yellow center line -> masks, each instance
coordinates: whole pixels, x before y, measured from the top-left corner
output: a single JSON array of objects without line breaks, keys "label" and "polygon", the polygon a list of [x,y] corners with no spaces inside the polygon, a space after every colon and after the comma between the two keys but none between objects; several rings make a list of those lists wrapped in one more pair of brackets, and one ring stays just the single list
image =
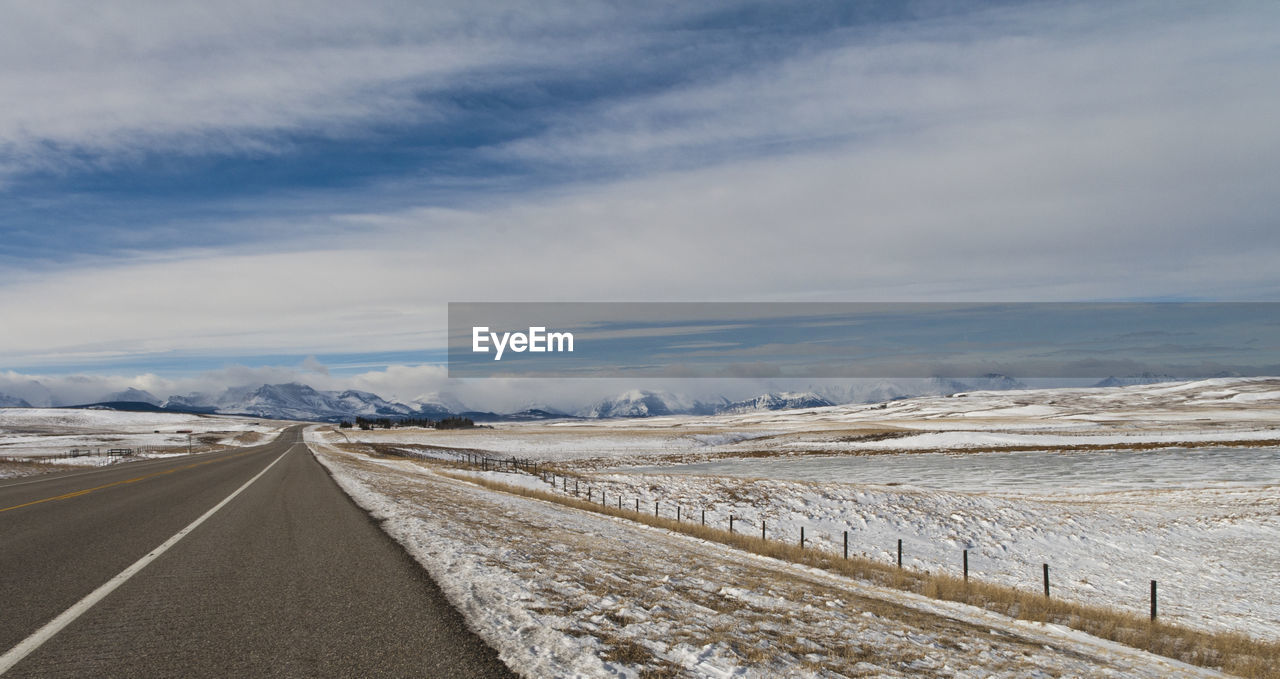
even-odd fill
[{"label": "yellow center line", "polygon": [[225,457],[195,463],[107,484],[32,501],[0,509],[0,513],[48,502],[74,498],[100,490],[116,486],[133,483],[155,477],[218,462],[225,461],[249,454],[254,451],[247,451],[238,453]]}]

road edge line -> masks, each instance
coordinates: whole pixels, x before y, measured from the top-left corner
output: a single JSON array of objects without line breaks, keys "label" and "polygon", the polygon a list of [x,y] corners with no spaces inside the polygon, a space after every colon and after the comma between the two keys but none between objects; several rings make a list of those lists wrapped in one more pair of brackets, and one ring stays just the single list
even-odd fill
[{"label": "road edge line", "polygon": [[0,676],[5,673],[123,584],[225,506],[255,482],[293,450],[293,445],[247,482],[170,538],[86,596],[5,653],[0,658]]}]

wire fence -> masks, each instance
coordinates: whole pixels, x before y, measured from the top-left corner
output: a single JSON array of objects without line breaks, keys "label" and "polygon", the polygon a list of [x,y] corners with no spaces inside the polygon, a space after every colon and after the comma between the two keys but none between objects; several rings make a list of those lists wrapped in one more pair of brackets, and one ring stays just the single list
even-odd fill
[{"label": "wire fence", "polygon": [[[471,468],[482,471],[524,473],[536,476],[554,492],[608,508],[648,514],[650,497],[642,498],[638,493],[630,497],[615,489],[610,495],[610,489],[581,475],[570,473],[530,458],[487,456],[468,451],[453,451],[436,449],[437,453],[452,454],[453,460]],[[806,533],[806,525],[793,526],[793,535],[785,535],[776,527],[771,530],[761,511],[745,511],[728,502],[713,506],[709,524],[707,508],[653,499],[652,514],[654,518],[672,518],[678,523],[686,522],[725,527],[731,533],[758,533],[762,543],[786,543],[798,545],[802,549],[821,549],[811,530]],[[955,564],[939,564],[945,568],[957,568],[964,581],[970,580],[970,549],[964,547],[957,556]],[[1149,583],[1147,615],[1154,622],[1158,615],[1158,581],[1152,578]],[[841,558],[848,560],[851,554],[850,529],[843,529],[837,542],[827,531],[827,542],[840,545]],[[1042,562],[1037,583],[1046,598],[1052,597],[1050,564]],[[904,564],[904,539],[899,537],[890,553],[898,569],[908,568]],[[865,551],[854,555],[869,558]],[[884,549],[877,545],[874,550]]]},{"label": "wire fence", "polygon": [[34,454],[14,454],[0,455],[0,462],[17,463],[54,463],[65,460],[87,458],[117,459],[139,457],[160,452],[170,452],[175,449],[152,446],[139,446],[128,448],[112,448],[104,447],[82,448],[71,448],[54,452]]}]

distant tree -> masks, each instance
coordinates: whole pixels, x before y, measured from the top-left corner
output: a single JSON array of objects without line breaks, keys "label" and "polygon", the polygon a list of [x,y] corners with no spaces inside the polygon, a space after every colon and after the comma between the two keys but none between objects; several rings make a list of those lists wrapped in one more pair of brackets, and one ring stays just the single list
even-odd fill
[{"label": "distant tree", "polygon": [[475,428],[474,422],[469,418],[457,416],[451,416],[442,419],[435,424],[436,429],[458,429]]}]

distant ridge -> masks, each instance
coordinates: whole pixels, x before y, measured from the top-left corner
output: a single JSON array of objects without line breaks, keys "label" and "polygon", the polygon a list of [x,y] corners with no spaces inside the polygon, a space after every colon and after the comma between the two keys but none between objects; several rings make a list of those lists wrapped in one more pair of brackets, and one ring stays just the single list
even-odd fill
[{"label": "distant ridge", "polygon": [[[1180,379],[1173,376],[1162,374],[1156,374],[1145,372],[1140,374],[1123,377],[1110,376],[1096,383],[1092,386],[1101,388],[1112,387],[1142,385],[1177,381]],[[1219,375],[1224,377],[1229,375]]]},{"label": "distant ridge", "polygon": [[[162,401],[144,390],[130,389],[110,394],[100,400],[69,407],[107,409],[138,412],[239,415],[272,419],[327,422],[351,421],[358,417],[382,419],[441,419],[452,416],[466,417],[478,422],[521,422],[565,419],[640,418],[680,415],[713,415],[828,407],[842,404],[877,403],[923,396],[951,395],[966,392],[1028,389],[1024,383],[1006,375],[993,373],[963,380],[943,377],[897,382],[889,380],[818,391],[776,391],[734,401],[722,397],[699,401],[683,395],[659,390],[632,389],[569,413],[531,401],[515,412],[499,412],[470,408],[448,393],[428,392],[408,402],[386,399],[372,392],[359,390],[325,391],[298,382],[233,387],[216,394],[196,393],[170,396]],[[1093,385],[1101,388],[1153,384],[1178,380],[1170,375],[1145,373],[1123,377],[1110,377]],[[0,407],[15,408],[34,407],[25,399],[0,393]]]},{"label": "distant ridge", "polygon": [[20,398],[6,394],[0,393],[0,408],[28,408],[32,407],[30,403]]},{"label": "distant ridge", "polygon": [[142,401],[105,401],[93,403],[71,406],[63,406],[60,408],[71,409],[88,409],[109,410],[129,412],[183,412],[164,408],[154,404]]}]

